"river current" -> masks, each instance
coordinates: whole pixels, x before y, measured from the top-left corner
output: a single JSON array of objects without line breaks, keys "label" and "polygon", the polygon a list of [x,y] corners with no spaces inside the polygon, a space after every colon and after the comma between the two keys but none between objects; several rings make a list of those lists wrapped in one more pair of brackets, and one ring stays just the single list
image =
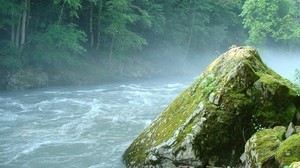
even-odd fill
[{"label": "river current", "polygon": [[148,81],[123,84],[111,84],[95,86],[65,87],[54,87],[34,90],[13,92],[0,92],[0,168],[53,168],[63,167],[70,168],[95,168],[110,167],[121,168],[125,167],[122,162],[122,155],[131,142],[145,129],[180,92],[184,90],[193,79],[189,82],[167,81]]}]

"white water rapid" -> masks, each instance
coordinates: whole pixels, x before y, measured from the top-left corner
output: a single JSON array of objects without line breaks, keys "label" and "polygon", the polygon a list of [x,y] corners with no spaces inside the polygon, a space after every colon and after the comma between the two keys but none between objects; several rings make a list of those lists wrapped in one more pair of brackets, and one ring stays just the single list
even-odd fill
[{"label": "white water rapid", "polygon": [[95,86],[73,87],[60,87],[14,92],[0,92],[0,168],[56,168],[60,167],[71,168],[120,168],[124,167],[121,157],[124,151],[130,144],[155,118],[183,89],[187,87],[187,82],[178,82],[171,81],[165,82],[150,81],[146,82],[138,82],[129,84],[115,84]]}]

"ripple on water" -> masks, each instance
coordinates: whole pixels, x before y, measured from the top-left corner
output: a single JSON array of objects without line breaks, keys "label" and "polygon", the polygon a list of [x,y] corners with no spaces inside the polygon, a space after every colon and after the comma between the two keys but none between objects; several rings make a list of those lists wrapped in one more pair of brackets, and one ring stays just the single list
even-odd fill
[{"label": "ripple on water", "polygon": [[98,168],[107,167],[124,168],[121,158],[124,151],[130,144],[135,137],[144,129],[149,126],[151,122],[186,85],[178,83],[154,83],[150,83],[96,86],[90,87],[61,87],[38,90],[22,93],[22,92],[0,96],[0,167],[33,167],[37,168],[48,167],[83,167]]}]

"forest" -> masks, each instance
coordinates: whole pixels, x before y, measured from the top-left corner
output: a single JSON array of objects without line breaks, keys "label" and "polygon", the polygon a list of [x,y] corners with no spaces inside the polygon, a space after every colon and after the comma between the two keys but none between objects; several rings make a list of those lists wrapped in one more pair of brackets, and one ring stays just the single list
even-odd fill
[{"label": "forest", "polygon": [[239,45],[249,45],[257,47],[272,47],[290,51],[296,50],[300,43],[300,0],[162,0],[50,0],[46,1],[36,0],[0,0],[0,81],[2,86],[16,73],[22,70],[32,70],[36,72],[46,73],[49,77],[50,85],[63,85],[93,83],[107,81],[113,81],[131,78],[147,78],[153,76],[178,74],[185,73],[187,67],[209,55],[218,55],[234,44]]}]

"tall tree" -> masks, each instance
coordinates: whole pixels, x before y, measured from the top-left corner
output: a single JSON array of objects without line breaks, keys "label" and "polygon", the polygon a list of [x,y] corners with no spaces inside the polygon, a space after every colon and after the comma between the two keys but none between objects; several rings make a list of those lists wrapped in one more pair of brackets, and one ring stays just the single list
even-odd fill
[{"label": "tall tree", "polygon": [[69,11],[69,17],[73,18],[74,17],[78,18],[79,17],[78,15],[78,11],[81,7],[81,3],[80,0],[53,0],[54,4],[60,4],[61,6],[60,12],[58,18],[58,23],[60,24],[62,20],[63,15],[66,7],[68,7]]},{"label": "tall tree", "polygon": [[27,0],[23,0],[22,3],[23,3],[22,7],[23,6],[22,16],[21,27],[21,32],[20,43],[19,52],[19,56],[21,56],[21,54],[24,48],[25,43],[26,31],[27,12],[29,8],[29,4],[30,6],[29,2],[31,1]]},{"label": "tall tree", "polygon": [[40,32],[35,34],[32,38],[32,43],[35,44],[30,46],[27,61],[32,65],[40,68],[47,72],[55,71],[60,70],[64,68],[69,67],[75,64],[79,54],[83,53],[87,50],[80,44],[87,41],[85,32],[78,30],[76,25],[72,24],[64,25],[58,24],[54,24],[49,26],[45,32]]},{"label": "tall tree", "polygon": [[243,28],[238,26],[239,20],[238,16],[240,12],[241,4],[242,4],[241,0],[226,1],[222,0],[214,0],[216,1],[204,0],[200,1],[194,0],[172,0],[164,2],[164,9],[166,18],[166,30],[169,30],[165,34],[165,39],[168,39],[167,43],[171,43],[170,46],[178,46],[182,48],[184,57],[188,57],[192,53],[207,50],[217,50],[222,47],[229,45],[230,41],[225,38],[229,35],[235,36],[239,36],[242,31],[231,33],[234,29],[241,29]]},{"label": "tall tree", "polygon": [[[0,29],[2,33],[4,32],[7,34],[11,34],[11,40],[14,41],[15,39],[15,25],[17,24],[18,20],[18,19],[21,14],[22,9],[20,4],[15,0],[8,1],[6,0],[0,0]],[[11,27],[11,29],[7,28],[10,27]]]},{"label": "tall tree", "polygon": [[[108,11],[107,16],[108,18],[109,16],[109,24],[107,28],[106,29],[106,33],[110,35],[111,37],[109,56],[109,59],[111,62],[114,50],[118,52],[122,52],[131,50],[140,49],[143,45],[147,44],[146,40],[141,36],[137,33],[130,30],[129,27],[130,24],[134,24],[138,19],[138,16],[134,13],[133,8],[134,7],[130,0],[111,0],[107,2]],[[114,46],[117,44],[117,47]]]},{"label": "tall tree", "polygon": [[101,32],[101,26],[102,16],[103,4],[103,0],[98,0],[98,4],[96,5],[98,5],[98,9],[97,22],[97,42],[96,49],[98,50],[100,48]]},{"label": "tall tree", "polygon": [[90,29],[90,33],[89,31],[90,37],[90,47],[93,47],[94,45],[94,38],[93,23],[93,15],[94,3],[96,2],[91,1],[90,4],[90,25],[89,23]]}]

